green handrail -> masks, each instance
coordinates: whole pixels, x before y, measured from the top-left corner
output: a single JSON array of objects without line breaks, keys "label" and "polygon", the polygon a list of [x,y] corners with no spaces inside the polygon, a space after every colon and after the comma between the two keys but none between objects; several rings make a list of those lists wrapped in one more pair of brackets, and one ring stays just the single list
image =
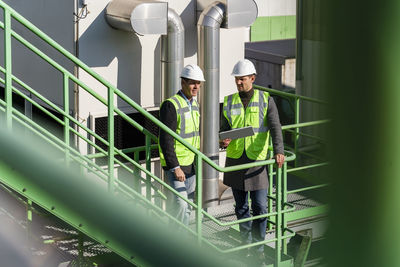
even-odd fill
[{"label": "green handrail", "polygon": [[287,98],[294,99],[304,100],[309,102],[327,105],[328,103],[328,102],[318,99],[290,93],[270,88],[263,87],[258,85],[254,85],[254,88],[260,90],[268,92],[272,94]]},{"label": "green handrail", "polygon": [[[326,159],[312,153],[308,153],[301,150],[300,145],[300,137],[307,138],[314,141],[319,148],[321,143],[322,144],[327,142],[325,140],[318,136],[301,132],[300,129],[307,127],[318,126],[330,123],[330,120],[325,119],[306,122],[300,122],[300,101],[303,101],[320,105],[328,105],[327,102],[317,99],[280,91],[275,89],[267,88],[256,85],[253,88],[290,100],[289,103],[294,102],[294,107],[292,106],[294,113],[294,122],[291,124],[282,126],[282,131],[292,133],[293,148],[291,148],[285,144],[285,148],[294,152],[297,156],[302,155],[306,156],[306,157],[317,161],[317,162],[299,165],[298,157],[295,158],[294,166],[287,170],[288,173],[303,170],[310,170],[328,165]],[[298,190],[292,191],[286,191],[284,194],[284,201],[286,201],[286,195],[300,192],[313,190],[325,187],[328,185],[326,184],[320,184],[318,185],[308,186]],[[292,216],[292,218],[297,219],[306,218],[303,216],[312,216],[316,215],[312,208],[309,208],[310,212],[302,212],[298,217]],[[273,172],[271,168],[270,173],[270,179],[272,179]],[[271,205],[271,200],[269,200],[269,208]],[[282,190],[286,190],[284,186]],[[286,221],[282,224],[285,225]],[[270,186],[270,192],[272,189]],[[320,210],[323,212],[326,210]],[[286,250],[285,246],[283,250]]]}]

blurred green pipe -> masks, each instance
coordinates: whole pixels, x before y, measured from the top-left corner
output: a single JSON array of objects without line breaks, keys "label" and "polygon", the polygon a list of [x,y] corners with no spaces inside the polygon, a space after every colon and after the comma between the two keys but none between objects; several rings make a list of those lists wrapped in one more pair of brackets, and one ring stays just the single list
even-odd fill
[{"label": "blurred green pipe", "polygon": [[394,267],[400,266],[400,214],[399,210],[400,196],[400,34],[400,0],[364,1],[337,0],[324,2],[321,18],[326,19],[321,27],[326,35],[326,55],[327,61],[323,66],[326,70],[324,81],[331,104],[332,123],[330,127],[330,153],[332,157],[332,164],[330,168],[332,187],[329,229],[326,253],[329,266],[364,266],[377,266]]}]

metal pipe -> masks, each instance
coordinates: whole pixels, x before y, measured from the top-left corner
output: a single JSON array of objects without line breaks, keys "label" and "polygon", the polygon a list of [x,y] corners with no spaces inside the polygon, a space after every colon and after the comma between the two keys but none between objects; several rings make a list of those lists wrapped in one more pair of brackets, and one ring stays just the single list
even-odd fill
[{"label": "metal pipe", "polygon": [[137,0],[112,0],[107,6],[105,10],[105,17],[107,22],[111,27],[129,32],[133,32],[144,35],[145,34],[166,34],[167,24],[167,17],[168,3],[164,2]]},{"label": "metal pipe", "polygon": [[180,17],[172,8],[168,8],[167,34],[161,36],[161,58],[162,92],[162,99],[164,100],[174,95],[180,88],[180,73],[183,68],[184,54],[185,49],[184,42],[184,26]]},{"label": "metal pipe", "polygon": [[[219,58],[220,34],[220,29],[221,25],[224,21],[224,17],[226,8],[225,4],[218,2],[214,2],[205,9],[201,14],[197,25],[198,29],[198,61],[199,65],[204,71],[205,80],[203,88],[200,94],[201,128],[201,150],[205,155],[213,160],[217,164],[219,164],[219,146],[218,142],[219,120],[219,74],[220,62]],[[203,165],[203,197],[204,207],[210,207],[218,204],[218,185],[219,175],[217,171],[207,164]]]}]

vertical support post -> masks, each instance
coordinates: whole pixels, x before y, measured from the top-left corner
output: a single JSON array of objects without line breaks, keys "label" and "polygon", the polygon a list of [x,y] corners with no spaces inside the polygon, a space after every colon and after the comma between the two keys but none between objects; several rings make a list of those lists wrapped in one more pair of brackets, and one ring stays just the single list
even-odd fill
[{"label": "vertical support post", "polygon": [[6,9],[4,9],[4,51],[5,55],[4,59],[5,71],[5,103],[6,101],[5,117],[6,121],[5,125],[7,129],[11,130],[12,126],[12,53],[11,48],[12,50],[11,41],[11,16],[10,12]]},{"label": "vertical support post", "polygon": [[[283,210],[285,206],[284,206],[287,201],[287,165],[286,161],[285,161],[282,167],[282,208]],[[286,213],[283,213],[282,216],[282,232],[283,236],[285,234],[285,230],[287,227]],[[287,240],[285,239],[283,239],[283,253],[286,254],[287,254]]]},{"label": "vertical support post", "polygon": [[[24,113],[25,117],[29,120],[32,120],[33,116],[32,109],[32,103],[29,101],[25,99],[24,102]],[[26,127],[24,131],[25,136],[29,139],[32,133],[27,127]],[[28,95],[30,99],[32,99],[32,95],[30,92]]]},{"label": "vertical support post", "polygon": [[[297,97],[296,96],[295,103],[295,124],[301,123],[300,122],[300,99]],[[295,128],[294,139],[294,152],[297,156],[297,154],[299,146],[299,140],[300,136],[299,133],[300,131],[298,127]],[[296,168],[298,165],[298,157],[296,157],[294,163]]]},{"label": "vertical support post", "polygon": [[276,175],[276,211],[277,213],[276,218],[275,239],[276,237],[275,252],[275,267],[278,267],[281,260],[282,240],[282,204],[282,183],[281,185],[282,177],[282,170],[281,168],[277,168]]},{"label": "vertical support post", "polygon": [[[27,118],[32,119],[32,105],[30,101],[26,100],[24,102],[24,114]],[[32,98],[32,94],[30,93],[29,93],[29,98],[33,99]]]},{"label": "vertical support post", "polygon": [[[145,150],[146,166],[146,170],[151,171],[151,139],[149,135],[146,135],[145,138]],[[150,176],[146,174],[146,196],[148,200],[151,200],[151,178]]]},{"label": "vertical support post", "polygon": [[[273,184],[274,180],[273,169],[273,164],[270,164],[266,167],[268,168],[269,184],[268,191],[268,195],[269,197],[267,199],[268,206],[267,208],[269,213],[273,212],[273,199],[271,198],[273,194]],[[272,229],[272,225],[270,222],[270,220],[268,216],[267,223],[267,230],[271,230]],[[269,153],[269,158],[271,158],[273,157],[273,153],[271,150]],[[271,139],[270,142],[272,142]]]},{"label": "vertical support post", "polygon": [[[140,173],[139,169],[135,167],[134,172],[134,180],[135,178],[133,185],[134,183],[134,189],[138,192],[140,192],[140,183],[141,185],[140,178]],[[134,154],[134,161],[138,163],[139,163],[139,151],[135,151]]]},{"label": "vertical support post", "polygon": [[68,117],[67,116],[69,113],[69,79],[68,75],[64,72],[63,79],[63,95],[64,115],[64,141],[66,146],[65,151],[65,160],[68,167],[70,164],[70,150],[69,152],[70,146],[70,124],[69,126],[70,121]]},{"label": "vertical support post", "polygon": [[83,266],[85,265],[84,262],[84,250],[83,245],[84,247],[83,238],[83,234],[80,232],[79,231],[78,238],[78,260],[79,266]]},{"label": "vertical support post", "polygon": [[32,219],[33,221],[32,214],[32,201],[28,199],[27,202],[27,227],[26,231],[27,237],[27,241],[30,242],[31,235],[32,229]]},{"label": "vertical support post", "polygon": [[110,193],[114,193],[114,187],[115,189],[114,180],[114,153],[115,155],[114,148],[115,139],[114,132],[114,93],[113,89],[109,87],[108,90],[108,144],[109,142],[108,151],[108,165],[109,175],[108,186],[108,190]]},{"label": "vertical support post", "polygon": [[197,206],[196,213],[196,232],[198,236],[198,239],[199,245],[202,241],[202,193],[203,189],[202,187],[203,183],[202,178],[202,158],[198,155],[196,155],[196,184],[196,202]]}]

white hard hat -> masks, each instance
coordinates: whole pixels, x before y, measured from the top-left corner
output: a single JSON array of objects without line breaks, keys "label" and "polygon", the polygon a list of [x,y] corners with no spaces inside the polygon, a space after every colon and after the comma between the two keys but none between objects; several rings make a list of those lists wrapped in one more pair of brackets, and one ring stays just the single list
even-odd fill
[{"label": "white hard hat", "polygon": [[234,76],[245,76],[249,75],[256,74],[256,70],[253,64],[250,60],[246,59],[245,59],[238,61],[234,66],[231,75]]},{"label": "white hard hat", "polygon": [[198,81],[205,81],[202,70],[201,70],[199,66],[192,64],[188,64],[190,65],[187,65],[182,69],[180,77]]}]

